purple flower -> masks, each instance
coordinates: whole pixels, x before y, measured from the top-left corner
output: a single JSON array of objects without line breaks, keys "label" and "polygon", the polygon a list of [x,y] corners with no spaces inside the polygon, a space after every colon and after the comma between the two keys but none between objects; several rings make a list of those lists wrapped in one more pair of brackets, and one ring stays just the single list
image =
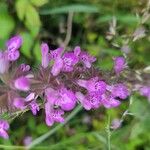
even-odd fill
[{"label": "purple flower", "polygon": [[41,46],[42,60],[42,66],[43,68],[47,68],[49,64],[50,60],[49,49],[48,45],[46,43],[42,43]]},{"label": "purple flower", "polygon": [[7,56],[9,61],[16,61],[20,56],[20,52],[17,50],[13,51],[15,50],[9,50],[11,51],[7,51]]},{"label": "purple flower", "polygon": [[115,57],[114,60],[114,70],[116,74],[120,74],[120,72],[122,72],[126,67],[126,62],[124,57]]},{"label": "purple flower", "polygon": [[22,40],[21,36],[17,35],[18,36],[15,36],[8,40],[6,44],[8,52],[9,51],[14,51],[19,49],[22,44]]},{"label": "purple flower", "polygon": [[20,36],[16,36],[8,40],[6,44],[7,48],[7,52],[6,50],[7,54],[7,56],[9,61],[15,61],[19,58],[20,54],[20,52],[18,50],[22,44],[22,38]]},{"label": "purple flower", "polygon": [[110,95],[104,95],[106,94],[102,95],[101,103],[105,106],[103,107],[110,108],[117,107],[121,104],[119,100],[115,99],[114,97]]},{"label": "purple flower", "polygon": [[8,71],[9,67],[9,62],[7,58],[7,56],[5,52],[0,52],[0,74],[3,74]]},{"label": "purple flower", "polygon": [[125,99],[129,96],[129,92],[127,86],[123,85],[125,84],[119,83],[114,85],[110,88],[113,98],[114,97],[119,97],[121,99]]},{"label": "purple flower", "polygon": [[55,123],[53,122],[60,122],[60,123],[64,122],[64,118],[62,116],[64,113],[64,111],[60,109],[56,109],[52,108],[51,104],[48,102],[45,104],[45,112],[46,116],[45,120],[47,125],[50,126],[51,126]]},{"label": "purple flower", "polygon": [[60,73],[63,66],[63,61],[61,57],[63,49],[64,48],[57,48],[56,50],[50,51],[50,56],[51,60],[54,60],[54,63],[52,67],[51,72],[53,76],[56,76]]},{"label": "purple flower", "polygon": [[65,53],[62,58],[63,60],[63,66],[62,70],[66,72],[70,72],[74,70],[73,69],[74,66],[78,61],[79,60],[78,57],[75,56],[74,53],[68,52],[69,53]]},{"label": "purple flower", "polygon": [[30,88],[30,83],[28,78],[24,76],[22,76],[18,78],[14,81],[14,85],[16,89],[23,91],[28,91]]},{"label": "purple flower", "polygon": [[56,76],[60,73],[63,66],[63,61],[61,57],[57,57],[59,58],[56,58],[52,67],[51,72],[53,76]]},{"label": "purple flower", "polygon": [[66,72],[70,72],[73,71],[73,67],[78,63],[79,59],[79,55],[81,50],[80,51],[80,47],[75,47],[74,52],[68,52],[64,54],[62,58],[63,60],[63,66],[62,70]]},{"label": "purple flower", "polygon": [[76,82],[80,85],[80,86],[85,88],[90,92],[94,91],[98,91],[100,93],[98,94],[102,94],[105,93],[106,89],[106,85],[107,86],[105,82],[101,80],[100,81],[98,77],[93,77],[95,78],[92,78],[88,80],[83,80],[81,79]]},{"label": "purple flower", "polygon": [[96,58],[90,55],[86,52],[82,51],[79,56],[80,57],[80,61],[83,62],[84,65],[88,68],[90,68],[92,63],[96,61]]},{"label": "purple flower", "polygon": [[14,61],[18,59],[20,55],[20,52],[18,51],[18,47],[19,49],[22,43],[22,38],[20,36],[16,36],[7,41],[6,46],[7,46],[7,50],[4,52],[0,52],[0,67],[1,65],[0,70],[0,74],[2,74],[8,71],[9,67],[9,61]]},{"label": "purple flower", "polygon": [[35,100],[34,100],[30,102],[29,105],[31,112],[32,110],[33,115],[36,115],[37,113],[40,109],[39,105],[37,104]]},{"label": "purple flower", "polygon": [[89,110],[93,108],[94,109],[98,108],[99,106],[100,108],[101,102],[101,95],[97,92],[91,92],[86,95],[84,95],[80,92],[76,92],[76,96],[79,101],[80,101],[82,106],[87,110]]},{"label": "purple flower", "polygon": [[13,105],[17,108],[23,110],[25,109],[25,99],[21,97],[16,97],[18,98],[14,98]]},{"label": "purple flower", "polygon": [[24,100],[26,102],[30,102],[28,105],[33,114],[34,115],[38,114],[37,113],[40,109],[40,108],[37,102],[36,101],[37,97],[38,99],[38,95],[34,95],[36,94],[33,92],[29,94]]},{"label": "purple flower", "polygon": [[144,86],[140,88],[139,91],[141,95],[147,97],[150,101],[150,86]]},{"label": "purple flower", "polygon": [[28,106],[32,112],[34,116],[35,115],[36,115],[38,110],[40,109],[38,104],[36,102],[37,96],[35,96],[35,93],[31,93],[25,98],[20,97],[14,98],[13,103],[13,105],[17,108],[22,110],[26,108]]},{"label": "purple flower", "polygon": [[5,139],[8,139],[9,137],[6,131],[9,129],[9,125],[7,121],[3,120],[0,120],[0,136]]},{"label": "purple flower", "polygon": [[51,50],[50,53],[50,58],[54,60],[60,57],[61,57],[62,53],[64,49],[65,48],[60,47],[54,50]]},{"label": "purple flower", "polygon": [[75,94],[70,90],[65,89],[67,88],[62,87],[57,90],[57,91],[51,88],[49,88],[45,90],[45,94],[47,98],[47,101],[52,105],[56,105],[62,107],[60,108],[66,111],[69,111],[73,109],[75,107],[76,103],[76,99]]},{"label": "purple flower", "polygon": [[51,88],[47,88],[45,91],[46,99],[51,105],[55,105],[55,103],[57,100],[58,96],[58,92],[55,90]]},{"label": "purple flower", "polygon": [[69,111],[73,109],[75,107],[76,103],[76,99],[75,94],[70,90],[65,89],[67,88],[62,87],[62,89],[61,87],[59,91],[58,89],[59,97],[61,98],[57,100],[56,103],[57,104],[62,108],[60,109],[66,110],[64,111]]}]

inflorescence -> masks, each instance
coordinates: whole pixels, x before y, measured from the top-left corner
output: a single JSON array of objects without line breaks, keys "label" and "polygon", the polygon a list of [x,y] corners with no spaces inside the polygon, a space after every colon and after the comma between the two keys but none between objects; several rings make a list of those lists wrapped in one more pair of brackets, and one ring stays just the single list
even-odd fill
[{"label": "inflorescence", "polygon": [[[22,38],[19,36],[15,36],[7,41],[5,51],[0,51],[0,77],[1,81],[0,92],[0,101],[1,113],[8,111],[10,112],[19,110],[30,109],[35,116],[40,109],[40,104],[38,101],[39,97],[41,99],[44,106],[45,112],[45,121],[48,126],[52,126],[56,122],[64,123],[64,116],[65,112],[73,110],[78,104],[83,106],[85,110],[97,109],[104,106],[106,108],[118,107],[121,103],[121,100],[125,100],[130,95],[131,91],[128,86],[124,83],[117,81],[112,83],[106,80],[98,69],[94,68],[93,64],[96,60],[96,58],[92,56],[85,51],[81,51],[80,47],[76,46],[73,51],[65,52],[63,47],[61,47],[54,50],[51,50],[46,43],[41,43],[41,48],[42,62],[37,71],[33,72],[30,66],[25,64],[21,64],[18,66],[16,66],[16,62],[20,56],[19,48],[21,47],[22,43]],[[114,61],[114,68],[113,68],[115,76],[119,76],[120,74],[127,66],[126,62],[124,57],[120,56],[113,59]],[[0,120],[0,136],[4,138],[8,138],[7,129],[8,131],[9,126],[8,122],[4,120]],[[144,86],[139,88],[141,95],[146,96],[150,99],[150,86]]]}]

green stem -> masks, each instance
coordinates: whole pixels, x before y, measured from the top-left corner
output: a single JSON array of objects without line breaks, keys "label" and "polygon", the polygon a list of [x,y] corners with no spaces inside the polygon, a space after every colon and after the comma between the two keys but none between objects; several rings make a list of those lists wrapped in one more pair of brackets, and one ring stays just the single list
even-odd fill
[{"label": "green stem", "polygon": [[0,148],[9,149],[11,149],[12,150],[12,149],[25,150],[25,147],[23,146],[19,146],[7,145],[0,145]]},{"label": "green stem", "polygon": [[111,138],[110,140],[111,136],[110,125],[110,114],[108,117],[107,130],[107,142],[108,150],[111,150],[111,140],[110,142]]},{"label": "green stem", "polygon": [[[7,149],[14,150],[27,150],[25,146],[11,145],[0,145],[0,150],[1,148],[4,149],[9,150]],[[46,150],[50,147],[46,146],[40,146],[33,149],[38,150],[44,150],[45,149]]]},{"label": "green stem", "polygon": [[34,147],[34,146],[39,144],[52,135],[58,130],[61,128],[69,121],[81,110],[82,106],[78,105],[80,106],[77,106],[75,110],[71,112],[71,114],[66,118],[64,123],[58,125],[51,130],[45,134],[34,140],[31,144],[27,146],[27,149],[30,149]]}]

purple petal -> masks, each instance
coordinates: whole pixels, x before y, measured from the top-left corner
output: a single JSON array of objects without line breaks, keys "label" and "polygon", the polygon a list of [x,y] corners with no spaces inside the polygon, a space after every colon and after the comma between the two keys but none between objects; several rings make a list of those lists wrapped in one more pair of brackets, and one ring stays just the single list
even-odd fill
[{"label": "purple petal", "polygon": [[76,92],[75,95],[78,100],[79,100],[82,104],[85,98],[85,96],[80,92]]},{"label": "purple petal", "polygon": [[63,66],[63,60],[61,58],[57,58],[54,62],[54,63],[52,67],[51,72],[53,76],[57,76],[60,72]]},{"label": "purple petal", "polygon": [[64,111],[60,109],[54,109],[52,108],[50,103],[47,102],[45,105],[45,110],[46,116],[45,120],[47,125],[49,126],[53,125],[54,122],[60,122],[60,123],[64,122],[64,118],[62,116],[64,113]]},{"label": "purple petal", "polygon": [[42,59],[42,66],[43,68],[47,68],[49,64],[50,60],[49,55],[49,48],[47,44],[46,43],[42,43],[41,45]]},{"label": "purple petal", "polygon": [[93,109],[100,107],[101,103],[101,96],[99,92],[94,92],[96,91],[93,92],[89,92],[86,96],[86,102],[85,100],[86,104],[89,103],[88,105],[92,107],[90,108],[95,108]]},{"label": "purple petal", "polygon": [[120,101],[117,100],[110,96],[105,96],[105,94],[102,98],[101,103],[105,106],[103,107],[110,108],[117,107],[121,104]]},{"label": "purple petal", "polygon": [[98,91],[101,95],[102,94],[106,91],[107,84],[103,81],[99,80],[98,77],[93,77],[95,78],[92,78],[88,80],[78,80],[77,82],[79,86],[80,84],[80,86],[85,88],[90,92],[96,91],[94,92]]},{"label": "purple petal", "polygon": [[60,57],[61,57],[62,53],[64,49],[64,48],[61,47],[54,50],[52,50],[51,49],[50,54],[51,59],[56,59]]},{"label": "purple petal", "polygon": [[90,68],[92,64],[92,63],[96,61],[96,58],[92,56],[91,56],[86,52],[81,52],[80,55],[80,59],[84,64],[87,68]]},{"label": "purple petal", "polygon": [[37,101],[32,101],[29,105],[31,112],[32,110],[33,115],[36,115],[37,113],[40,109],[39,105],[35,102]]},{"label": "purple petal", "polygon": [[79,79],[77,82],[77,84],[81,86],[82,87],[87,88],[88,81],[86,80]]},{"label": "purple petal", "polygon": [[5,129],[3,130],[8,130],[9,129],[9,125],[7,121],[5,120],[0,120],[0,128]]},{"label": "purple petal", "polygon": [[62,58],[63,60],[63,71],[67,72],[71,72],[72,71],[74,66],[78,63],[79,60],[77,56],[72,52],[68,52],[64,54]]},{"label": "purple petal", "polygon": [[74,54],[77,56],[79,56],[80,52],[81,52],[81,50],[79,46],[76,46],[74,49]]},{"label": "purple petal", "polygon": [[51,104],[48,102],[46,103],[45,104],[45,121],[47,125],[48,126],[52,126],[54,124],[54,120],[53,119],[50,115]]},{"label": "purple petal", "polygon": [[67,88],[61,88],[59,91],[60,100],[57,101],[60,101],[60,105],[63,110],[68,111],[72,110],[75,106],[76,104],[76,99],[75,94],[70,90],[65,89]]},{"label": "purple petal", "polygon": [[114,59],[114,70],[116,74],[118,74],[123,71],[126,67],[126,62],[124,57],[117,57],[115,58]]},{"label": "purple petal", "polygon": [[80,92],[76,92],[76,94],[75,94],[77,98],[81,103],[81,104],[86,110],[90,110],[92,108],[91,105],[84,95]]},{"label": "purple petal", "polygon": [[22,40],[21,36],[18,35],[18,36],[13,37],[7,41],[6,46],[7,46],[7,50],[10,51],[10,50],[13,51],[18,50],[18,47],[19,49],[22,44]]},{"label": "purple petal", "polygon": [[121,83],[119,83],[112,86],[112,91],[111,92],[113,97],[119,97],[121,99],[125,99],[129,96],[129,92],[127,87],[123,84]]},{"label": "purple petal", "polygon": [[29,94],[25,99],[26,102],[28,102],[34,99],[35,99],[35,93],[33,92]]},{"label": "purple petal", "polygon": [[139,89],[141,95],[144,96],[146,96],[150,101],[150,86],[144,86]]},{"label": "purple petal", "polygon": [[8,53],[8,57],[7,55],[9,61],[16,61],[20,56],[20,52],[17,50],[13,51],[15,50],[11,50],[6,53]]},{"label": "purple petal", "polygon": [[8,139],[9,137],[6,131],[2,129],[0,129],[0,136],[5,139]]},{"label": "purple petal", "polygon": [[47,125],[48,126],[52,126],[54,124],[54,120],[50,117],[48,116],[50,115],[46,115],[45,121]]},{"label": "purple petal", "polygon": [[51,88],[47,88],[45,91],[46,100],[51,104],[54,105],[55,104],[58,97],[58,92]]},{"label": "purple petal", "polygon": [[30,83],[28,78],[24,76],[23,76],[19,77],[19,78],[15,80],[14,84],[16,89],[23,91],[28,91],[30,88]]},{"label": "purple petal", "polygon": [[17,97],[19,98],[15,98],[13,104],[16,108],[23,109],[21,110],[25,109],[25,102],[23,98]]}]

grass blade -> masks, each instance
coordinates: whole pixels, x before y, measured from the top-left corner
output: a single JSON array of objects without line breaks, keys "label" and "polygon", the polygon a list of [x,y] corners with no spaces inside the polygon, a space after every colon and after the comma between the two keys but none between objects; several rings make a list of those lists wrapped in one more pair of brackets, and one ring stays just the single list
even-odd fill
[{"label": "grass blade", "polygon": [[89,13],[98,13],[99,11],[97,7],[95,6],[87,5],[77,4],[73,4],[71,5],[63,6],[59,7],[44,9],[40,11],[41,16],[42,15],[55,14],[65,13],[72,12],[82,12],[86,13],[84,12]]}]

